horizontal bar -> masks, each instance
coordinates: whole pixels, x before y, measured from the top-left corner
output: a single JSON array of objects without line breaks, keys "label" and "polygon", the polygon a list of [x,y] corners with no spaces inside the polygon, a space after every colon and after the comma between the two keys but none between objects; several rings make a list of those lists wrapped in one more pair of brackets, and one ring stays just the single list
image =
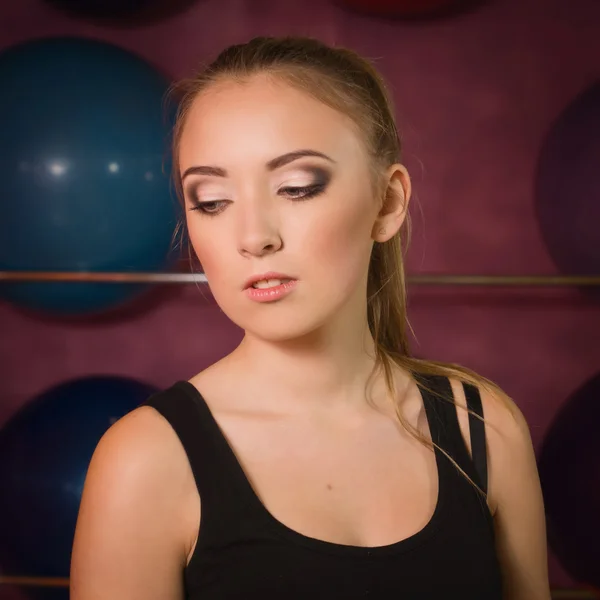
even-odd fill
[{"label": "horizontal bar", "polygon": [[69,578],[37,577],[11,576],[0,576],[0,585],[9,585],[31,587],[69,587]]},{"label": "horizontal bar", "polygon": [[582,590],[576,590],[563,589],[559,590],[551,590],[551,596],[553,600],[574,600],[578,599],[591,600],[597,600],[600,598],[599,594],[592,591]]},{"label": "horizontal bar", "polygon": [[[33,587],[69,587],[69,578],[53,578],[31,577],[0,576],[0,584]],[[598,595],[586,590],[557,589],[552,591],[552,598],[558,600],[574,600],[578,599],[585,600],[591,600],[598,599]]]},{"label": "horizontal bar", "polygon": [[[57,272],[35,271],[0,271],[0,282],[30,282],[34,281],[45,282],[90,282],[113,283],[155,283],[178,284],[207,283],[206,275],[199,273],[143,272],[128,273],[122,272]],[[519,286],[524,287],[533,286],[537,287],[544,286],[552,287],[557,286],[600,286],[600,276],[585,276],[505,275],[453,275],[432,274],[428,275],[415,275],[407,277],[407,283],[416,285],[467,286]]]},{"label": "horizontal bar", "polygon": [[206,283],[206,276],[201,273],[140,272],[62,272],[40,271],[0,271],[0,281],[13,281],[68,282],[89,282],[112,283],[163,283],[174,284],[197,283]]}]

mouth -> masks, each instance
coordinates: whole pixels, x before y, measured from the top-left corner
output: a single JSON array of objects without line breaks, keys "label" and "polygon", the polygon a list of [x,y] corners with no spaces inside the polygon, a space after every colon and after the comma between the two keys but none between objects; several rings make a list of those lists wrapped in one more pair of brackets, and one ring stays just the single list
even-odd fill
[{"label": "mouth", "polygon": [[268,289],[273,288],[295,281],[295,278],[281,273],[267,273],[255,276],[254,276],[247,280],[244,289],[248,289],[252,288],[257,289]]}]

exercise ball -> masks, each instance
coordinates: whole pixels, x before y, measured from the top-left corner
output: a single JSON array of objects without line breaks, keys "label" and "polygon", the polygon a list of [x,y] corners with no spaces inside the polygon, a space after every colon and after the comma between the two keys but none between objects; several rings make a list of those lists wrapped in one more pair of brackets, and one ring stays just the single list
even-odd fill
[{"label": "exercise ball", "polygon": [[446,16],[466,10],[481,2],[483,0],[340,0],[339,3],[344,7],[369,15],[391,18],[414,19],[430,18]]},{"label": "exercise ball", "polygon": [[600,221],[600,81],[597,81],[572,101],[554,122],[542,146],[539,158],[536,180],[535,205],[537,218],[543,239],[550,255],[560,271],[568,275],[600,275],[600,248],[598,228]]},{"label": "exercise ball", "polygon": [[[0,431],[0,543],[0,563],[6,575],[48,577],[68,577],[72,543],[84,480],[93,452],[101,437],[112,424],[146,400],[156,389],[145,383],[129,378],[114,376],[91,376],[62,383],[46,391],[29,402],[12,417]],[[29,594],[36,594],[36,598],[68,598],[67,590],[55,589],[42,590],[24,589]]]},{"label": "exercise ball", "polygon": [[549,543],[565,570],[576,580],[600,589],[600,438],[597,433],[600,420],[600,371],[572,395],[557,414],[543,442],[538,462],[546,510]]},{"label": "exercise ball", "polygon": [[195,0],[69,0],[45,0],[46,3],[75,17],[104,22],[114,26],[124,25],[128,26],[137,25],[143,25],[170,17],[184,10],[193,4]]},{"label": "exercise ball", "polygon": [[[180,214],[169,183],[169,135],[175,108],[164,101],[169,82],[146,62],[124,50],[103,42],[78,38],[48,38],[16,45],[0,54],[0,154],[0,180],[3,186],[0,201],[0,270],[47,271],[153,271],[168,268],[175,259],[171,241]],[[5,283],[0,284],[0,296],[22,307],[59,315],[84,315],[106,311],[137,295],[144,288],[138,285],[94,283]]]}]

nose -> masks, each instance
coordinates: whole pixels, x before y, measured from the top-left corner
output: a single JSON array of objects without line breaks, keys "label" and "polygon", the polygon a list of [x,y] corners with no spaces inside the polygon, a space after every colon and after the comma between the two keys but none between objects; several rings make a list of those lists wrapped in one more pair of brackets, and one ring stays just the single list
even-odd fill
[{"label": "nose", "polygon": [[239,241],[239,251],[242,256],[247,257],[259,257],[275,253],[281,249],[283,245],[279,227],[274,214],[265,207],[260,207],[256,206],[251,210],[246,210],[241,217]]}]

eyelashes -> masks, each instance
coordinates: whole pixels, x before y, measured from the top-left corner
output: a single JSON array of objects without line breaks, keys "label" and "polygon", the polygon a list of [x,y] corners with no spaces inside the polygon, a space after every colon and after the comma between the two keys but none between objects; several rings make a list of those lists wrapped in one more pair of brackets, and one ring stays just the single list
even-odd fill
[{"label": "eyelashes", "polygon": [[293,200],[307,200],[321,194],[325,189],[327,183],[318,183],[310,185],[298,187],[290,186],[279,189],[279,193],[285,192],[286,196]]},{"label": "eyelashes", "polygon": [[197,211],[203,214],[211,216],[218,214],[224,210],[224,204],[229,201],[215,201],[201,202],[195,199],[192,199],[193,206],[189,209],[192,211]]},{"label": "eyelashes", "polygon": [[[318,196],[324,192],[329,182],[320,182],[306,186],[287,186],[279,189],[278,194],[286,197],[296,202],[305,201]],[[215,216],[221,213],[231,201],[226,200],[200,201],[192,197],[191,201],[193,205],[190,209],[192,211],[197,211],[206,216]]]}]

